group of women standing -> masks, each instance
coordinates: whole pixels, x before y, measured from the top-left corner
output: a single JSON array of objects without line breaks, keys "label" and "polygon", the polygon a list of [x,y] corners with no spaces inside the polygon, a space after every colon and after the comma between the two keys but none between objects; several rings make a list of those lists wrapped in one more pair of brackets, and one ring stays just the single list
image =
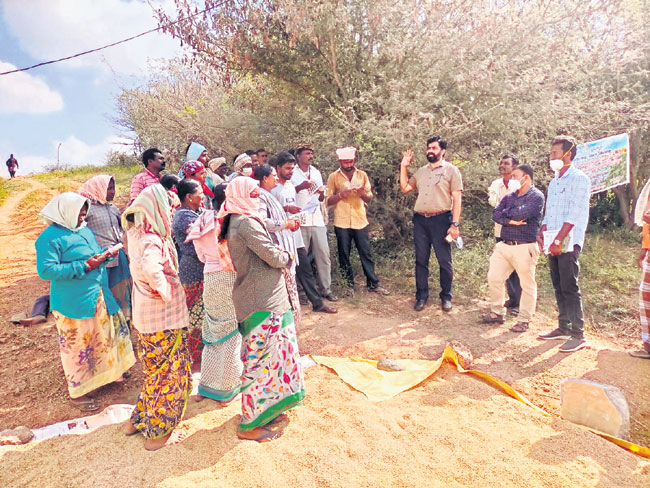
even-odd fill
[{"label": "group of women standing", "polygon": [[[76,193],[64,193],[54,198],[39,215],[49,225],[36,241],[38,273],[41,278],[51,281],[51,307],[56,320],[62,362],[72,403],[87,411],[100,408],[89,394],[103,385],[120,380],[135,361],[130,335],[129,320],[138,333],[139,355],[146,378],[130,420],[123,426],[126,435],[144,434],[146,449],[153,450],[164,446],[183,416],[191,390],[192,368],[201,370],[198,400],[207,397],[226,404],[242,393],[242,415],[237,436],[262,442],[278,437],[279,431],[269,428],[287,410],[299,403],[305,395],[292,308],[287,291],[286,270],[292,266],[296,256],[273,242],[259,213],[260,186],[252,177],[234,177],[229,184],[206,189],[200,175],[202,164],[194,160],[175,187],[181,206],[174,211],[168,190],[157,184],[144,189],[122,215],[110,202],[116,193],[113,177],[103,175],[92,178]],[[128,251],[119,247],[124,240]]]}]

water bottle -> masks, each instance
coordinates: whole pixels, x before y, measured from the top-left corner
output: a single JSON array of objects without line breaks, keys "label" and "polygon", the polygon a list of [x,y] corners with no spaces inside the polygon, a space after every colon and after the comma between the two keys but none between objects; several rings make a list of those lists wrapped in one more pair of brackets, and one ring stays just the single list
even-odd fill
[{"label": "water bottle", "polygon": [[463,240],[461,236],[460,236],[454,241],[458,249],[462,249],[464,244],[463,245]]}]

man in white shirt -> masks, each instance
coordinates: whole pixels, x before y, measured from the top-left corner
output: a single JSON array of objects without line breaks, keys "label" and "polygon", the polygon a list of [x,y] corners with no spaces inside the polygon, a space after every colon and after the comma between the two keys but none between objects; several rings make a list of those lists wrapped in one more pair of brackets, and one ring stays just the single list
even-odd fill
[{"label": "man in white shirt", "polygon": [[[307,213],[305,222],[300,227],[306,249],[311,252],[317,269],[323,297],[331,301],[339,300],[331,291],[331,268],[330,253],[327,234],[327,229],[323,215],[321,205],[318,205],[313,213]],[[295,149],[295,155],[297,162],[291,181],[297,193],[297,205],[302,208],[313,200],[320,202],[324,200],[326,191],[320,171],[312,165],[314,158],[314,151],[310,144],[300,144]]]},{"label": "man in white shirt", "polygon": [[[322,295],[319,293],[308,257],[300,230],[292,231],[297,252],[297,265],[296,272],[298,281],[307,297],[312,304],[314,312],[329,313],[337,313],[337,309],[324,304]],[[296,191],[290,181],[295,167],[295,159],[289,152],[282,152],[272,160],[271,166],[276,169],[278,185],[270,192],[275,197],[288,215],[298,214],[300,210],[296,203]]]},{"label": "man in white shirt", "polygon": [[[489,203],[495,209],[505,195],[511,192],[508,186],[511,180],[512,170],[518,166],[519,160],[514,155],[506,154],[501,159],[499,165],[500,178],[494,180],[488,189]],[[505,283],[509,299],[505,303],[505,307],[509,309],[512,314],[517,315],[519,311],[519,307],[522,291],[518,275],[514,270]],[[495,222],[494,227],[494,231],[496,242],[501,242],[501,225]]]}]

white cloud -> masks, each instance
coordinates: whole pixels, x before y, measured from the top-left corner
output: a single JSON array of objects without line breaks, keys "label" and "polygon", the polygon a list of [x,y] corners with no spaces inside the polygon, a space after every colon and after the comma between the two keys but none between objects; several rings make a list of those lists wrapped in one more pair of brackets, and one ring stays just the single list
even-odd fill
[{"label": "white cloud", "polygon": [[[0,77],[0,112],[5,113],[25,113],[32,114],[56,112],[62,110],[64,105],[63,100],[60,94],[48,87],[46,83],[40,79],[25,72],[21,72]],[[0,72],[9,71],[17,68],[14,65],[0,61]]]},{"label": "white cloud", "polygon": [[23,175],[45,171],[45,167],[54,167],[57,163],[57,149],[60,143],[59,162],[63,166],[101,165],[106,163],[106,156],[109,151],[122,152],[129,152],[129,140],[115,136],[110,136],[96,144],[89,144],[79,139],[75,135],[71,135],[62,141],[51,141],[51,153],[47,155],[25,154],[14,153],[20,165],[19,174]]},{"label": "white cloud", "polygon": [[[23,49],[34,58],[42,61],[67,56],[114,42],[158,26],[149,3],[141,0],[112,0],[90,1],[68,0],[2,0],[5,24],[19,41]],[[62,62],[61,66],[74,67],[89,66],[101,69],[105,75],[113,72],[119,75],[143,76],[147,74],[147,59],[173,58],[182,52],[178,41],[157,31],[129,42],[94,53]],[[163,7],[166,11],[173,12],[173,0],[153,1],[155,7]]]}]

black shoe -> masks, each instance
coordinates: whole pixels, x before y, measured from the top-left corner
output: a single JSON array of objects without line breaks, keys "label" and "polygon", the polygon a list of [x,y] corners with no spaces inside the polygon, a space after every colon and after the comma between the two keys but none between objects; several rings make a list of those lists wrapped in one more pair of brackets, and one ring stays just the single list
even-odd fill
[{"label": "black shoe", "polygon": [[299,297],[299,301],[301,305],[308,305],[309,302],[307,298],[305,297]]},{"label": "black shoe", "polygon": [[422,299],[417,299],[414,306],[414,310],[419,312],[419,311],[423,310],[426,304],[426,300]]},{"label": "black shoe", "polygon": [[577,337],[573,337],[568,340],[561,346],[559,347],[559,351],[566,353],[577,351],[587,346],[588,344],[584,338]]},{"label": "black shoe", "polygon": [[339,298],[335,295],[331,293],[330,294],[324,295],[323,298],[324,298],[331,302],[335,302],[339,301]]},{"label": "black shoe", "polygon": [[452,304],[451,300],[449,300],[443,299],[441,303],[441,307],[443,311],[448,312],[452,309]]},{"label": "black shoe", "polygon": [[538,339],[545,340],[564,340],[566,341],[572,339],[570,333],[564,331],[559,328],[557,328],[548,333],[538,335]]}]

